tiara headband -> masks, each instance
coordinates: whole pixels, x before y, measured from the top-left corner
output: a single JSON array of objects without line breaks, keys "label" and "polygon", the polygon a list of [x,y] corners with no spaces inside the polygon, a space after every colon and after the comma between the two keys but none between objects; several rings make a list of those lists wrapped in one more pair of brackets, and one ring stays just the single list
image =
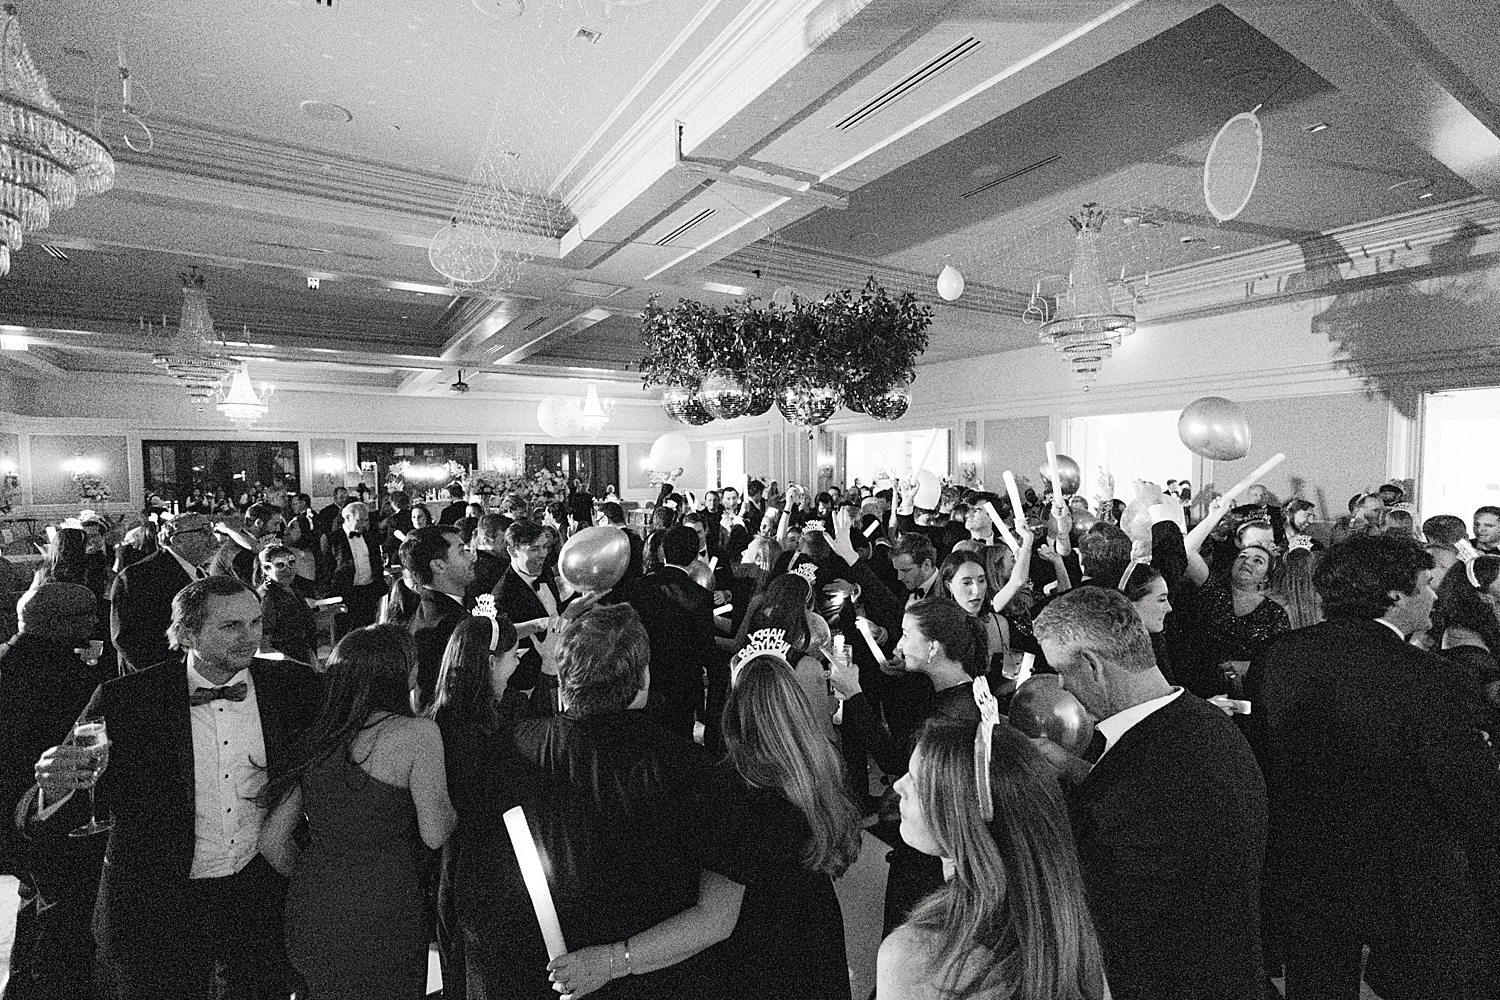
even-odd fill
[{"label": "tiara headband", "polygon": [[496,650],[500,636],[500,629],[497,618],[497,610],[493,594],[483,594],[476,598],[475,606],[471,612],[471,616],[487,618],[491,626],[488,650],[493,654]]},{"label": "tiara headband", "polygon": [[1127,590],[1128,583],[1135,568],[1142,563],[1135,559],[1131,559],[1127,564],[1117,586],[1117,590],[1123,593]]},{"label": "tiara headband", "polygon": [[810,584],[816,583],[817,570],[816,566],[811,562],[802,562],[790,570],[791,573],[801,576]]},{"label": "tiara headband", "polygon": [[788,658],[791,647],[786,641],[786,631],[782,629],[769,628],[759,630],[749,635],[745,646],[736,654],[731,663],[731,686],[737,683],[740,670],[746,662],[758,655],[769,655],[775,657],[790,670]]},{"label": "tiara headband", "polygon": [[993,821],[994,813],[990,775],[992,751],[992,734],[1000,719],[999,706],[990,689],[987,679],[981,676],[974,679],[972,686],[974,699],[980,715],[975,738],[975,776],[982,819],[986,822]]}]

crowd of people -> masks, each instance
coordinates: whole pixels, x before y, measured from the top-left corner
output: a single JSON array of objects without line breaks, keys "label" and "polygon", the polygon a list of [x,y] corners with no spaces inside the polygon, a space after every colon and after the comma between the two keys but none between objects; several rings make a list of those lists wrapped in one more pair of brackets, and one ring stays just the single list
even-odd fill
[{"label": "crowd of people", "polygon": [[[225,510],[201,497],[149,515],[127,534],[95,515],[54,525],[44,563],[16,602],[18,632],[0,647],[0,802],[8,819],[2,858],[23,887],[6,998],[413,998],[425,995],[429,947],[437,942],[445,997],[852,998],[838,880],[876,842],[889,862],[875,990],[879,998],[1209,1000],[1284,996],[1356,1000],[1363,979],[1385,999],[1500,997],[1500,531],[1500,508],[1415,520],[1398,484],[1357,495],[1337,522],[1255,485],[1238,498],[1138,481],[1131,499],[1052,496],[1050,483],[1017,495],[895,481],[818,491],[757,481],[700,494],[668,485],[631,523],[624,505],[582,492],[535,511],[519,496],[470,500],[459,488],[439,511],[394,492],[372,505],[341,490],[320,510],[302,493]],[[1083,745],[1026,729],[1019,690],[1049,673],[1090,723]],[[599,525],[624,531],[628,547],[602,589],[560,573],[569,539]],[[534,907],[516,817],[537,843],[562,940],[552,940]]]}]

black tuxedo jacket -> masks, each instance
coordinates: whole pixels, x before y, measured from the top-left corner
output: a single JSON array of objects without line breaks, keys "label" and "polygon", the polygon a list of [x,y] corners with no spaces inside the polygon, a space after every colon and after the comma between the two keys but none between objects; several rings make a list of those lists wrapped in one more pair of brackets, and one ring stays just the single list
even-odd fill
[{"label": "black tuxedo jacket", "polygon": [[1186,692],[1127,731],[1069,796],[1069,810],[1090,906],[1103,951],[1110,989],[1117,1000],[1234,1000],[1261,996],[1264,988],[1260,932],[1260,888],[1266,832],[1266,789],[1248,744],[1222,711]]},{"label": "black tuxedo jacket", "polygon": [[393,560],[397,559],[402,540],[395,535],[397,531],[409,536],[414,529],[411,514],[410,507],[393,513],[378,527],[384,542],[384,548],[389,557]]},{"label": "black tuxedo jacket", "polygon": [[[195,767],[184,660],[178,657],[98,686],[82,715],[102,715],[108,723],[110,762],[96,789],[99,814],[113,816],[95,914],[95,932],[103,958],[147,956],[189,931],[178,923],[195,847]],[[255,661],[251,668],[268,762],[276,761],[313,719],[322,698],[317,676],[308,668],[285,661]],[[43,823],[34,819],[37,788],[34,784],[21,803],[28,836],[37,841],[65,836],[86,817],[89,797],[78,793]]]},{"label": "black tuxedo jacket", "polygon": [[342,508],[338,503],[330,503],[318,511],[314,521],[317,534],[329,534],[338,528],[341,524]]},{"label": "black tuxedo jacket", "polygon": [[257,551],[245,548],[232,539],[227,539],[215,554],[208,569],[210,575],[223,575],[234,576],[246,585],[253,588],[257,585]]},{"label": "black tuxedo jacket", "polygon": [[640,616],[650,641],[651,686],[666,691],[694,694],[703,692],[704,672],[717,650],[714,634],[712,593],[698,584],[682,568],[664,566],[643,579],[638,587],[633,589],[629,602]]},{"label": "black tuxedo jacket", "polygon": [[[498,613],[506,615],[514,624],[546,617],[548,612],[540,597],[509,563],[492,592]],[[530,641],[523,641],[516,679],[510,683],[523,691],[533,687],[540,672],[542,663],[540,654],[532,647]],[[544,573],[538,580],[552,591],[554,602],[560,612],[564,603],[558,599],[555,583]]]},{"label": "black tuxedo jacket", "polygon": [[[348,596],[353,590],[356,567],[352,555],[350,538],[340,527],[324,536],[322,545],[327,576],[323,589],[325,596]],[[366,545],[371,567],[372,584],[385,589],[383,562],[379,543],[372,528],[366,529],[358,539]]]},{"label": "black tuxedo jacket", "polygon": [[171,605],[176,594],[192,581],[171,553],[162,550],[124,568],[115,581],[111,594],[111,639],[120,657],[122,672],[136,671],[169,658],[173,655],[166,634],[172,616]]},{"label": "black tuxedo jacket", "polygon": [[446,505],[439,514],[437,523],[447,525],[456,525],[466,515],[467,503],[461,500],[456,500]]},{"label": "black tuxedo jacket", "polygon": [[509,565],[507,560],[484,550],[480,550],[475,552],[474,578],[469,587],[466,596],[472,599],[484,594],[493,594],[503,575],[507,572]]},{"label": "black tuxedo jacket", "polygon": [[453,631],[470,614],[465,606],[447,595],[429,588],[420,590],[420,599],[417,613],[408,626],[416,648],[418,683],[422,708],[432,703],[444,653]]},{"label": "black tuxedo jacket", "polygon": [[1252,663],[1246,689],[1254,704],[1251,733],[1262,755],[1271,805],[1266,877],[1272,897],[1356,933],[1368,942],[1445,944],[1460,948],[1471,894],[1462,846],[1500,842],[1500,771],[1472,714],[1457,674],[1442,658],[1402,642],[1390,628],[1374,620],[1336,619],[1278,636]]}]

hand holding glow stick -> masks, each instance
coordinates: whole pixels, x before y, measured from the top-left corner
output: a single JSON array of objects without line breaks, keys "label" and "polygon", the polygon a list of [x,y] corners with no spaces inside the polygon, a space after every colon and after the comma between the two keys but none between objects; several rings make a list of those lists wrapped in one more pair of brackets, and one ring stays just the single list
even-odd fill
[{"label": "hand holding glow stick", "polygon": [[1057,452],[1054,441],[1048,440],[1046,444],[1046,451],[1048,462],[1048,473],[1053,488],[1052,493],[1052,505],[1054,509],[1061,509],[1064,505],[1064,501],[1061,488],[1060,473],[1057,457]]},{"label": "hand holding glow stick", "polygon": [[856,627],[864,638],[871,653],[877,663],[883,663],[886,658],[875,639],[870,621],[866,618],[860,616],[855,619]]},{"label": "hand holding glow stick", "polygon": [[1019,544],[1018,540],[998,514],[991,502],[987,500],[982,505],[1002,540],[1014,554],[1019,552]]},{"label": "hand holding glow stick", "polygon": [[515,852],[527,891],[530,897],[550,959],[555,959],[567,953],[567,948],[543,865],[522,807],[517,806],[505,811],[503,818]]},{"label": "hand holding glow stick", "polygon": [[1015,477],[1010,470],[1004,470],[1003,477],[1012,507],[1012,512],[1018,526],[1025,517],[1024,509]]}]

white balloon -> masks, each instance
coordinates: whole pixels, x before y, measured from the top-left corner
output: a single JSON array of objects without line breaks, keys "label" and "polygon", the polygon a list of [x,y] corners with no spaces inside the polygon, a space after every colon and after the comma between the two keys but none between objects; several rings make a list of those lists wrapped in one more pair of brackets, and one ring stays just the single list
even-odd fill
[{"label": "white balloon", "polygon": [[552,438],[567,437],[579,433],[581,426],[581,403],[576,397],[553,395],[544,398],[538,405],[537,414],[537,422],[542,431]]},{"label": "white balloon", "polygon": [[963,293],[965,288],[965,280],[961,272],[951,265],[944,265],[937,279],[937,289],[940,296],[947,301],[957,300]]},{"label": "white balloon", "polygon": [[917,488],[914,498],[914,505],[925,509],[934,510],[938,508],[941,497],[941,482],[936,474],[925,468],[917,472]]},{"label": "white balloon", "polygon": [[680,434],[670,432],[660,436],[653,443],[648,460],[649,471],[668,473],[687,466],[690,456],[690,446],[686,438]]}]

